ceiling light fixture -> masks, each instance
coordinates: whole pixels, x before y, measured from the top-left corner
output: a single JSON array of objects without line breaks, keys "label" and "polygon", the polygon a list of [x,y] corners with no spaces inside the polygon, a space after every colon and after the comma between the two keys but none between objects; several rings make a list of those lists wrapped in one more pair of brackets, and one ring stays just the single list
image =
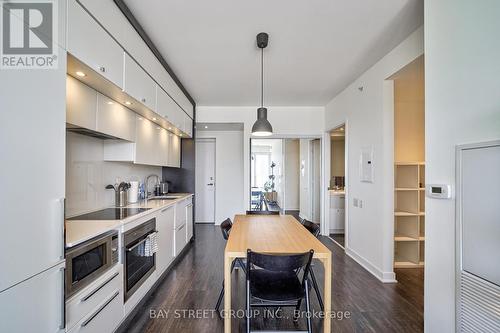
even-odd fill
[{"label": "ceiling light fixture", "polygon": [[154,117],[153,116],[152,120],[155,121],[158,119]]},{"label": "ceiling light fixture", "polygon": [[112,105],[115,104],[111,101],[108,101],[107,103],[108,105]]},{"label": "ceiling light fixture", "polygon": [[273,134],[273,130],[271,125],[267,119],[267,108],[264,107],[264,63],[263,65],[264,57],[264,48],[266,48],[268,44],[269,34],[262,32],[256,36],[257,41],[257,45],[261,50],[261,106],[257,110],[257,119],[252,128],[252,135],[257,136],[269,136]]},{"label": "ceiling light fixture", "polygon": [[208,126],[204,126],[205,129],[208,129]]},{"label": "ceiling light fixture", "polygon": [[84,77],[87,75],[85,73],[81,71],[77,71],[76,74],[76,75],[80,77]]},{"label": "ceiling light fixture", "polygon": [[129,101],[125,101],[126,106],[127,105],[131,105],[132,103]]}]

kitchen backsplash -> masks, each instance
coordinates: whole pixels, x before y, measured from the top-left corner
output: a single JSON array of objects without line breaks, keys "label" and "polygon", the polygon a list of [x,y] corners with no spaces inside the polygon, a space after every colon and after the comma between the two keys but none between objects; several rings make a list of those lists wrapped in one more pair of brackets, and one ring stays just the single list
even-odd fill
[{"label": "kitchen backsplash", "polygon": [[106,184],[114,184],[118,177],[121,181],[126,181],[137,180],[142,182],[147,175],[152,174],[162,175],[162,168],[153,166],[138,165],[130,163],[114,162],[108,162],[103,160],[104,140],[70,132],[67,132],[66,141],[66,216],[68,217],[114,205],[114,191],[105,189]]}]

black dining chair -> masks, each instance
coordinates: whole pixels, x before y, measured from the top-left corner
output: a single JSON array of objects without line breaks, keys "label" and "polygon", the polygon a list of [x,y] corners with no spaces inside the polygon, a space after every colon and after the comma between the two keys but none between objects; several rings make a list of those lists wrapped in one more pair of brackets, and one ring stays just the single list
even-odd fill
[{"label": "black dining chair", "polygon": [[[295,307],[294,320],[298,319],[296,316],[301,305],[302,300],[305,299],[306,305],[307,332],[312,332],[311,319],[308,274],[309,276],[311,262],[314,252],[311,248],[309,252],[297,254],[275,255],[252,252],[249,248],[247,251],[246,300],[246,332],[250,333],[251,319],[251,311],[252,307]],[[297,273],[297,272],[303,270],[302,280]]]},{"label": "black dining chair", "polygon": [[[224,240],[227,241],[229,237],[230,231],[232,227],[232,223],[231,219],[228,218],[222,222],[220,226],[220,227]],[[246,266],[244,262],[240,258],[236,258],[233,262],[231,268],[231,274],[237,264],[246,274]],[[219,311],[222,300],[224,296],[224,279],[222,282],[222,288],[219,295],[215,308],[220,317],[220,313]]]},{"label": "black dining chair", "polygon": [[[317,281],[315,276],[313,266],[315,265],[312,265],[310,272],[310,277],[312,281],[312,284],[316,294],[321,310],[324,311],[324,304],[322,298]],[[302,221],[302,225],[313,235],[314,235],[317,239],[320,233],[320,225],[304,219]]]},{"label": "black dining chair", "polygon": [[247,210],[246,213],[246,215],[278,215],[281,213],[278,211],[260,210]]}]

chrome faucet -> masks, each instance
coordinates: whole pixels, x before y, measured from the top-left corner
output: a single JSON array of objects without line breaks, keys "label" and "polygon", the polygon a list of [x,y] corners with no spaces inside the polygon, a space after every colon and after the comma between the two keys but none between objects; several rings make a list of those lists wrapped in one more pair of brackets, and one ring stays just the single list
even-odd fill
[{"label": "chrome faucet", "polygon": [[160,183],[160,178],[159,176],[155,174],[150,174],[152,175],[148,175],[145,179],[144,186],[145,195],[145,199],[147,199],[154,194],[151,192],[149,192],[149,182],[150,178],[155,177],[156,179],[156,183],[155,185]]}]

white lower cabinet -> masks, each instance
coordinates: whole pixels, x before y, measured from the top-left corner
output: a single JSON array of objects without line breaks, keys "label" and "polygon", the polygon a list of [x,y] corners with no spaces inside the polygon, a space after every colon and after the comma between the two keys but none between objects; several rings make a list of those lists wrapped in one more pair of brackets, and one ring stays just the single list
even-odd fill
[{"label": "white lower cabinet", "polygon": [[123,295],[121,290],[116,290],[108,296],[98,307],[68,332],[75,333],[77,332],[82,333],[111,333],[115,330],[123,318]]},{"label": "white lower cabinet", "polygon": [[[111,298],[113,298],[118,291],[119,295],[118,297],[122,302],[123,296],[123,281],[122,264],[117,264],[88,286],[67,300],[66,305],[66,323],[68,329],[72,329],[75,325],[84,327],[89,325],[91,321],[82,326],[89,318],[98,313],[104,303],[108,302],[112,304]],[[110,318],[110,320],[115,319],[111,324],[115,325],[109,332],[120,323],[123,313],[123,307],[121,307],[121,318],[115,317]],[[103,330],[102,332],[108,332]]]},{"label": "white lower cabinet", "polygon": [[22,282],[7,290],[0,292],[0,332],[64,332],[63,326],[64,318],[64,263],[62,263]]},{"label": "white lower cabinet", "polygon": [[173,260],[174,256],[173,248],[174,242],[174,236],[173,234],[175,218],[175,206],[171,206],[161,210],[157,217],[156,223],[158,234],[157,238],[158,246],[156,269],[158,277],[162,274]]},{"label": "white lower cabinet", "polygon": [[193,205],[194,204],[190,203],[186,206],[186,243],[188,243],[191,239],[193,235]]},{"label": "white lower cabinet", "polygon": [[178,256],[184,248],[186,244],[186,232],[185,227],[186,229],[186,224],[184,223],[175,229],[175,241],[174,256]]}]

